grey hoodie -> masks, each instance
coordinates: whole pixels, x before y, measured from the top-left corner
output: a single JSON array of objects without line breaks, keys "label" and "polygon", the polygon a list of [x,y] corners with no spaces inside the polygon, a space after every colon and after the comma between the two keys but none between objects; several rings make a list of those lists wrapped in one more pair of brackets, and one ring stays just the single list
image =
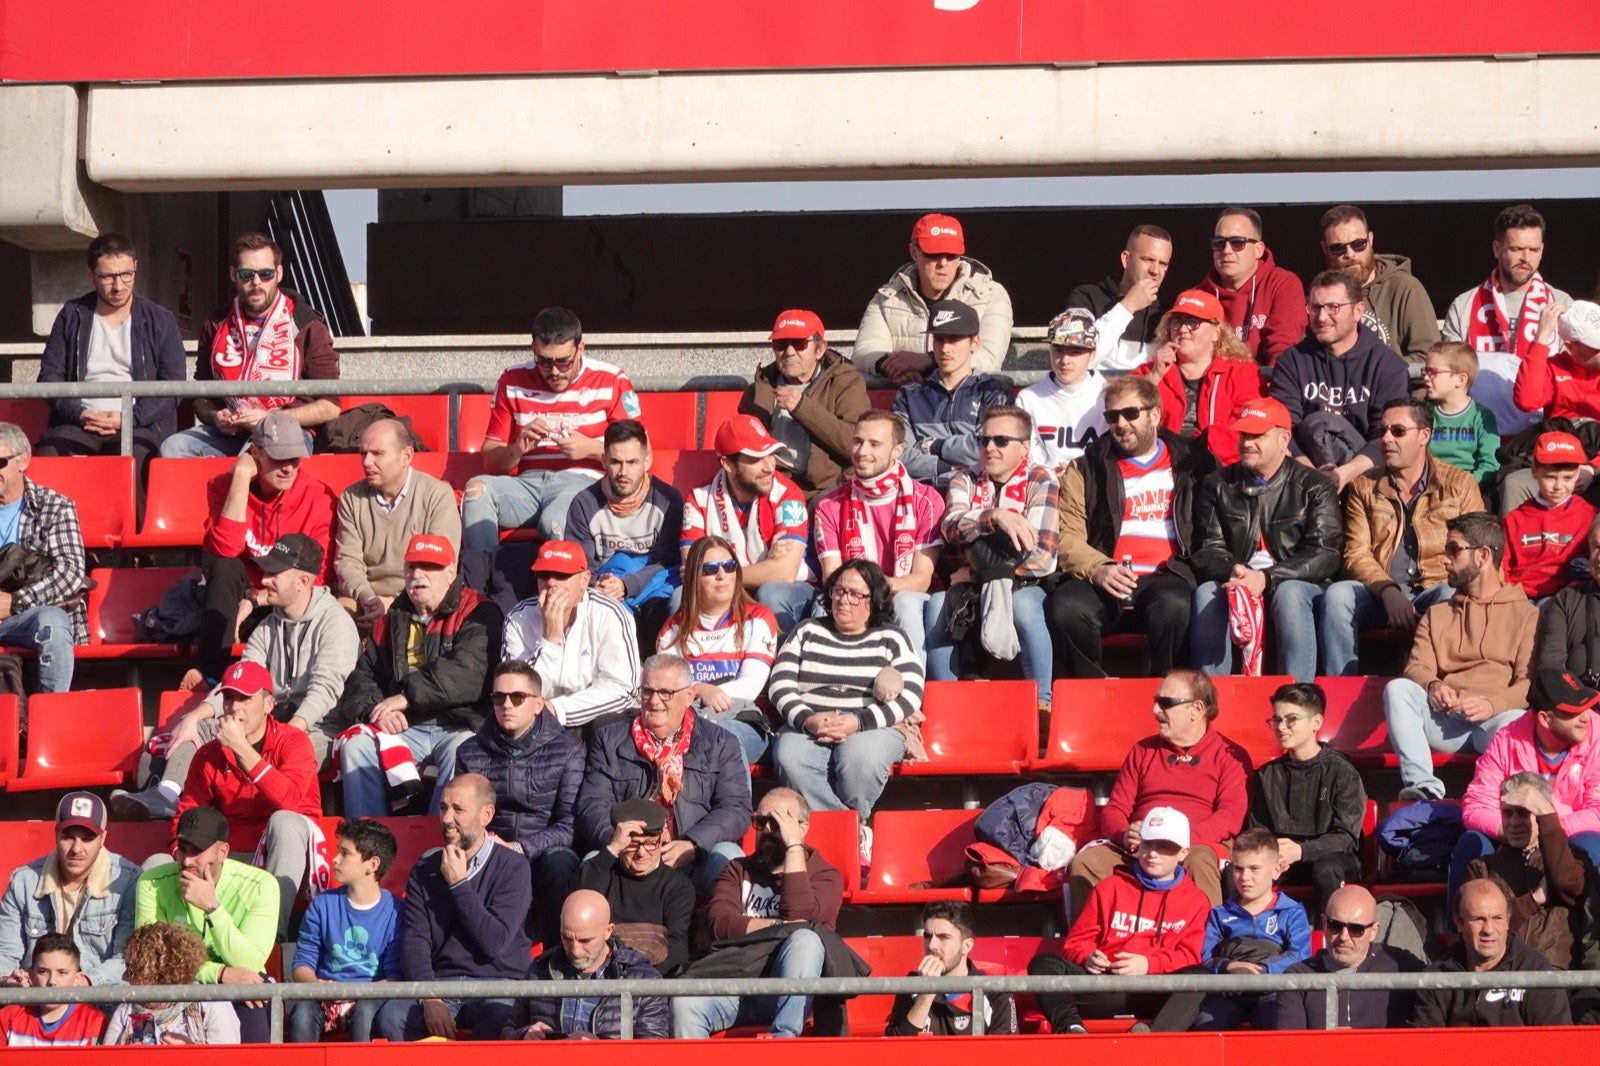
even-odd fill
[{"label": "grey hoodie", "polygon": [[[274,679],[275,712],[281,719],[289,709],[307,722],[308,731],[315,733],[326,715],[337,705],[347,679],[355,667],[361,644],[354,620],[325,586],[315,586],[306,612],[299,620],[289,620],[280,608],[272,611],[249,636],[243,658],[265,665]],[[214,690],[208,701],[221,706],[220,690]]]}]

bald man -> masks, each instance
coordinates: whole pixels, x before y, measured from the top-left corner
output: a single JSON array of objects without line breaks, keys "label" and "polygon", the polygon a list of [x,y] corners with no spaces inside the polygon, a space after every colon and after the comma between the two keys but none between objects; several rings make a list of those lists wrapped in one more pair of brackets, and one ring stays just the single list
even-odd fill
[{"label": "bald man", "polygon": [[[568,896],[560,915],[560,948],[540,955],[528,971],[527,980],[630,979],[660,979],[660,975],[639,952],[615,939],[608,899],[596,891],[581,888]],[[587,1039],[621,1037],[621,1007],[616,997],[587,996],[575,998],[544,997],[518,1001],[501,1035],[502,1039],[536,1040],[560,1037]],[[666,997],[635,996],[634,1033],[635,1038],[666,1038],[669,1034],[669,1009]]]},{"label": "bald man", "polygon": [[369,627],[386,611],[405,584],[405,552],[411,537],[423,534],[445,537],[458,554],[462,527],[453,490],[448,484],[413,467],[412,431],[397,419],[381,419],[371,424],[362,435],[359,446],[363,478],[341,492],[337,509],[334,567],[339,594],[355,602],[363,628]]},{"label": "bald man", "polygon": [[[464,773],[453,778],[439,795],[439,818],[443,847],[425,855],[415,863],[407,883],[401,956],[405,981],[453,981],[523,978],[532,946],[523,928],[533,900],[528,861],[486,831],[495,811],[495,791],[486,776]],[[474,1039],[498,1039],[514,1006],[512,999],[433,998],[419,1001],[399,1000],[388,1001],[375,1019],[374,1034],[390,1041],[416,1040],[429,1035],[453,1039],[458,1028],[470,1028]]]},{"label": "bald man", "polygon": [[[1322,919],[1326,947],[1307,961],[1287,968],[1286,974],[1308,973],[1321,974],[1340,972],[1379,973],[1417,972],[1423,968],[1423,961],[1406,952],[1390,949],[1374,941],[1378,929],[1376,902],[1371,892],[1359,885],[1346,885],[1331,893]],[[1338,994],[1338,1028],[1396,1028],[1404,1025],[1412,1010],[1412,993],[1385,989],[1340,990]],[[1276,1027],[1281,1030],[1325,1029],[1327,999],[1322,991],[1279,991]]]}]

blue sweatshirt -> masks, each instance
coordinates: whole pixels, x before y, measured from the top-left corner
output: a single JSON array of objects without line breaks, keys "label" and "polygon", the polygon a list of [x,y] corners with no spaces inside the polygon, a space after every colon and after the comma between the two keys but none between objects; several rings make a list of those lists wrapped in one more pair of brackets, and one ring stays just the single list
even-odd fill
[{"label": "blue sweatshirt", "polygon": [[1264,973],[1281,973],[1291,965],[1307,960],[1310,955],[1310,926],[1305,910],[1299,903],[1275,889],[1271,905],[1261,915],[1252,915],[1237,901],[1227,901],[1211,910],[1207,920],[1202,956],[1207,967],[1220,974],[1231,960],[1217,957],[1217,950],[1222,941],[1246,936],[1277,941],[1284,947],[1282,952],[1261,962]]},{"label": "blue sweatshirt", "polygon": [[315,896],[305,911],[292,968],[305,966],[314,970],[317,977],[324,980],[357,982],[400,979],[400,904],[390,892],[383,890],[377,903],[364,910],[351,905],[346,887],[342,886]]}]

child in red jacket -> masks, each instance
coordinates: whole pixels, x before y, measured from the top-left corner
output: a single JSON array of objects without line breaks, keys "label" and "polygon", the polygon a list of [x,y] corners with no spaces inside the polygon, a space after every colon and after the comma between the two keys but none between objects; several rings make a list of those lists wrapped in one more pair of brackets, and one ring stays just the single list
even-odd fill
[{"label": "child in red jacket", "polygon": [[1575,492],[1580,465],[1588,459],[1578,438],[1561,431],[1541,434],[1534,448],[1532,472],[1538,493],[1505,515],[1506,547],[1503,566],[1507,582],[1521,585],[1531,601],[1546,598],[1582,579],[1584,575],[1574,570],[1573,563],[1586,559],[1587,536],[1596,513],[1593,507]]},{"label": "child in red jacket", "polygon": [[[1210,904],[1204,893],[1192,883],[1182,865],[1189,853],[1190,829],[1187,817],[1172,807],[1150,809],[1140,827],[1140,838],[1132,864],[1124,864],[1093,888],[1083,910],[1069,931],[1061,956],[1040,955],[1029,961],[1029,974],[1042,975],[1122,974],[1133,975],[1171,973],[1200,962]],[[1055,1033],[1085,1033],[1076,997],[1069,993],[1039,993],[1038,1001]],[[1121,996],[1098,1007],[1111,1007],[1110,1013],[1122,1013],[1129,1006]],[[1135,1013],[1154,1013],[1163,995],[1153,1004],[1137,1003]]]}]

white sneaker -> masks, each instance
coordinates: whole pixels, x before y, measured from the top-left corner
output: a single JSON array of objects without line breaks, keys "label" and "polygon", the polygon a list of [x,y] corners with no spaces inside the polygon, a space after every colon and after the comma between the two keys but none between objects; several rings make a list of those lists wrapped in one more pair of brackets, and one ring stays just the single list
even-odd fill
[{"label": "white sneaker", "polygon": [[873,835],[871,827],[864,824],[860,826],[860,835],[859,852],[861,867],[865,870],[870,867],[872,859]]}]

